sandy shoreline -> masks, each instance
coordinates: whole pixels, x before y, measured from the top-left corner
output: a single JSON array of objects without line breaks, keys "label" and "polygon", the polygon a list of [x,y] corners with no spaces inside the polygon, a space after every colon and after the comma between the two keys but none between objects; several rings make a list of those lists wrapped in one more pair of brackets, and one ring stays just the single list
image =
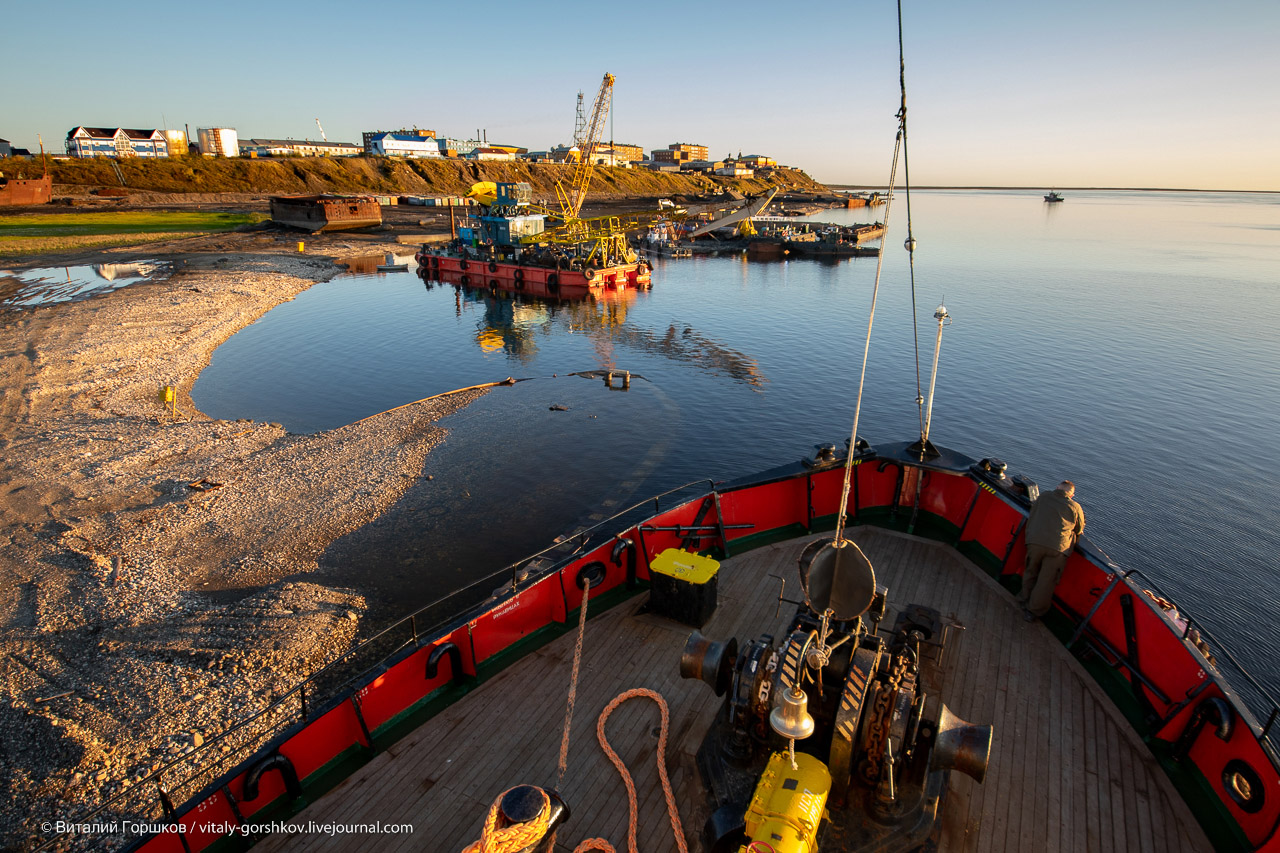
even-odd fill
[{"label": "sandy shoreline", "polygon": [[[145,246],[142,256],[172,260],[176,272],[169,280],[137,284],[84,301],[0,314],[0,684],[0,803],[0,847],[26,849],[42,841],[39,821],[72,818],[244,717],[351,645],[366,605],[357,591],[328,586],[315,561],[331,541],[366,524],[390,507],[422,472],[427,455],[445,436],[432,422],[481,395],[475,391],[411,406],[323,434],[290,436],[279,425],[210,419],[193,407],[188,391],[218,345],[280,303],[341,271],[331,259],[407,250],[390,230],[373,234],[291,235],[240,233]],[[138,247],[17,263],[26,267],[140,257]],[[169,383],[177,385],[178,418],[170,417],[159,392]],[[307,253],[296,253],[297,239],[306,239]]]}]

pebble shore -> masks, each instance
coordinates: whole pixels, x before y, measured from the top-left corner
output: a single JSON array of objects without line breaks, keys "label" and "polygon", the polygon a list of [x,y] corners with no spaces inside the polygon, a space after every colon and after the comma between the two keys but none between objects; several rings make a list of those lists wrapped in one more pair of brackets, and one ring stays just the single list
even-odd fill
[{"label": "pebble shore", "polygon": [[[124,789],[137,785],[174,757],[196,750],[350,647],[366,607],[358,592],[328,584],[316,561],[331,542],[379,517],[421,475],[427,456],[446,436],[433,422],[483,394],[472,391],[413,405],[324,433],[295,436],[276,424],[211,419],[193,408],[188,391],[218,345],[275,306],[341,271],[332,259],[406,250],[384,236],[361,240],[334,234],[308,241],[307,254],[291,252],[298,239],[243,232],[146,248],[145,256],[170,260],[175,272],[167,280],[136,284],[87,300],[0,314],[0,706],[0,849],[28,850],[48,840],[41,822],[72,819]],[[167,384],[177,388],[176,417],[161,398]],[[140,256],[133,249],[99,253],[98,260]],[[212,752],[231,753],[236,744],[224,741]]]}]

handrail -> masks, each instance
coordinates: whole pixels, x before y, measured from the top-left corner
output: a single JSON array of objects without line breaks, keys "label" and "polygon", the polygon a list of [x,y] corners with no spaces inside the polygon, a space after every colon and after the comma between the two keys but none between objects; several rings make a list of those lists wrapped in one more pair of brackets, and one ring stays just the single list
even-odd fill
[{"label": "handrail", "polygon": [[[558,571],[586,550],[586,544],[591,534],[627,515],[671,495],[705,484],[709,493],[715,493],[716,483],[708,478],[688,482],[637,502],[567,538],[520,559],[468,585],[440,597],[363,640],[289,688],[270,704],[204,741],[202,745],[167,762],[145,777],[67,823],[82,825],[92,823],[94,818],[131,796],[136,796],[143,787],[153,782],[163,795],[166,790],[162,783],[163,775],[181,764],[193,764],[196,757],[209,754],[209,750],[266,716],[276,712],[296,695],[306,696],[306,688],[388,636],[406,626],[410,627],[410,638],[379,657],[372,665],[341,681],[326,691],[326,701],[340,695],[383,663],[410,645],[420,646],[422,636],[462,617],[452,608],[449,615],[436,620],[423,630],[418,624],[418,617],[449,602],[467,598],[469,593],[509,576],[515,592],[519,583],[532,584]],[[535,575],[517,581],[516,570],[576,540],[578,544],[570,554],[551,564]],[[298,720],[291,715],[288,722],[274,726],[257,737],[274,738]],[[48,850],[65,839],[64,833],[49,838],[35,849],[35,853]],[[202,771],[196,770],[168,789],[173,790],[191,783]],[[299,704],[300,710],[307,703],[304,697]],[[475,609],[473,604],[462,616]]]},{"label": "handrail", "polygon": [[[1223,644],[1193,616],[1178,603],[1177,609],[1180,616],[1188,622],[1182,636],[1185,640],[1193,626],[1215,651],[1221,653],[1232,664],[1235,669],[1257,692],[1259,696],[1271,704],[1269,718],[1273,720],[1280,711],[1280,702],[1236,659],[1227,646]],[[1162,598],[1168,601],[1174,600],[1164,592],[1154,580],[1137,568],[1122,572],[1125,580],[1135,575],[1141,578]],[[1258,732],[1259,740],[1265,740],[1277,746],[1271,739],[1269,725],[1264,727],[1260,725]]]}]

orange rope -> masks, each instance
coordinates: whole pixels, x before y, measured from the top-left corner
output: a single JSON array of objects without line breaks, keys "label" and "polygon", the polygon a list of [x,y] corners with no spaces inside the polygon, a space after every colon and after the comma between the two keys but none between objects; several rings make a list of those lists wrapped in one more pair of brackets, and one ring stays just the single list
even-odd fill
[{"label": "orange rope", "polygon": [[508,789],[496,798],[487,814],[480,839],[466,848],[462,853],[515,853],[541,840],[545,835],[548,828],[550,813],[550,801],[548,795],[539,789],[543,800],[543,805],[537,817],[530,821],[498,829],[497,825],[502,799],[513,789]]},{"label": "orange rope", "polygon": [[578,630],[571,671],[571,680],[567,698],[567,704],[557,771],[556,790],[562,790],[564,776],[567,769],[571,727],[576,701],[576,692],[583,649],[589,597],[590,583],[584,583]]},{"label": "orange rope", "polygon": [[[674,795],[666,770],[666,748],[669,729],[669,709],[663,697],[657,692],[644,688],[637,688],[620,693],[604,709],[597,721],[597,738],[603,749],[620,774],[627,790],[629,811],[628,850],[632,853],[639,853],[636,838],[638,823],[638,806],[635,785],[622,760],[608,742],[605,730],[606,721],[612,712],[629,699],[647,697],[658,703],[661,714],[661,726],[656,758],[661,782],[666,800],[673,833],[680,853],[689,853]],[[584,853],[589,850],[595,850],[617,853],[605,839],[593,838],[584,841],[575,848],[574,853]]]}]

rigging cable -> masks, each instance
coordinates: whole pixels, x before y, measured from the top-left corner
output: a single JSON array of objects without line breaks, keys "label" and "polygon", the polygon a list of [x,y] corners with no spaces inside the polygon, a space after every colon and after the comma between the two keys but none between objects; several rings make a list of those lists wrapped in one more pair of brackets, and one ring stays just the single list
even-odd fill
[{"label": "rigging cable", "polygon": [[[917,394],[916,401],[917,405],[922,447],[927,437],[925,433],[924,400],[921,383],[917,315],[916,292],[914,273],[914,252],[916,245],[912,228],[907,131],[907,111],[905,87],[905,63],[903,42],[902,9],[901,0],[897,0],[901,103],[898,115],[900,121],[906,212],[906,225],[907,235],[904,246],[908,252],[911,296]],[[884,240],[881,244],[883,250]]]},{"label": "rigging cable", "polygon": [[[883,265],[885,241],[882,237],[869,315],[851,437],[849,443],[834,540],[835,547],[843,547],[846,541],[843,536],[855,457],[858,450],[857,434],[869,352],[870,341]],[[899,154],[903,157],[905,181],[906,175],[906,122],[905,63],[902,33],[901,0],[897,0],[901,104],[897,114],[898,124],[883,223],[887,237],[895,186]],[[905,183],[907,194],[907,239],[905,245],[913,259],[914,242],[911,231],[909,180]],[[917,394],[921,432],[923,435],[923,398],[920,385],[917,334],[916,339],[916,360]],[[912,286],[913,328],[915,324],[914,268],[912,263],[911,282]]]},{"label": "rigging cable", "polygon": [[[842,491],[834,539],[835,547],[844,547],[843,533],[854,465],[853,461],[858,449],[857,434],[868,359],[871,334],[884,259],[884,239],[882,238],[879,254],[868,322],[853,422],[852,433],[847,454]],[[900,123],[896,137],[884,217],[884,227],[887,236],[899,155],[903,140],[903,126],[900,113]]]}]

